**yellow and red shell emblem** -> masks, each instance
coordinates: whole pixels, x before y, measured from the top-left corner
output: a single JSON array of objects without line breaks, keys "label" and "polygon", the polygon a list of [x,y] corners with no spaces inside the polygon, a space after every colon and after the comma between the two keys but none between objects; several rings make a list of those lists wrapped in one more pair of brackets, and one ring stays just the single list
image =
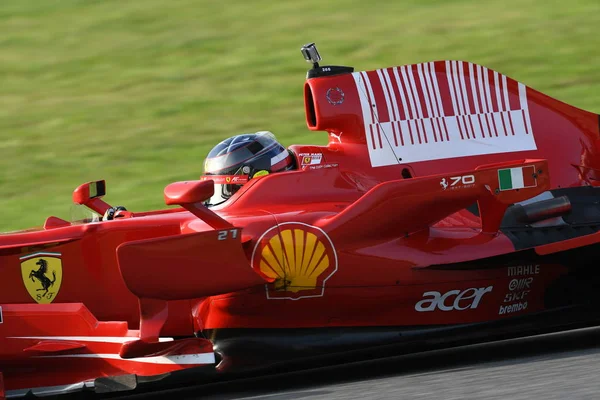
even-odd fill
[{"label": "yellow and red shell emblem", "polygon": [[251,264],[263,274],[273,279],[273,283],[266,285],[267,299],[289,299],[296,300],[302,298],[323,296],[326,281],[337,271],[337,256],[332,242],[325,232],[319,228],[307,224],[296,222],[289,222],[280,224],[267,230],[259,240],[253,252]]}]

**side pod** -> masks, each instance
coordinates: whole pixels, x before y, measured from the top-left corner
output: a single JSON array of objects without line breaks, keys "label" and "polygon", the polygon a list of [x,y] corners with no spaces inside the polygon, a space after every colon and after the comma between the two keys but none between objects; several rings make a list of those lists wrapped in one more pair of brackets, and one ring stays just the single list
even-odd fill
[{"label": "side pod", "polygon": [[116,249],[120,271],[129,290],[140,298],[166,300],[191,299],[241,290],[267,282],[251,268],[242,248],[241,239],[241,229],[236,228],[227,230],[228,234],[224,240],[221,231],[212,231],[135,241],[122,244]]},{"label": "side pod", "polygon": [[241,243],[241,229],[234,228],[226,231],[228,235],[219,235],[224,231],[212,231],[135,241],[120,245],[117,249],[118,264],[125,283],[131,292],[139,298],[140,310],[140,340],[124,344],[120,351],[121,357],[128,358],[160,353],[165,350],[165,345],[157,341],[168,316],[168,300],[192,299],[241,290],[266,283],[250,266],[243,251]]}]

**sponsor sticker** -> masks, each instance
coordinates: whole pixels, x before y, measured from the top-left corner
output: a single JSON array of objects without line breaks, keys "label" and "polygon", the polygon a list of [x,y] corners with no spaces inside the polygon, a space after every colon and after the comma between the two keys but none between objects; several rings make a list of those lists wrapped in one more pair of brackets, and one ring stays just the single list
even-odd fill
[{"label": "sponsor sticker", "polygon": [[497,314],[501,315],[513,313],[526,310],[528,305],[529,304],[525,301],[526,302],[521,302],[509,305],[504,306],[500,306],[499,313]]},{"label": "sponsor sticker", "polygon": [[533,277],[528,277],[530,278],[515,279],[511,280],[509,284],[509,290],[514,291],[518,290],[529,289],[532,282],[533,282]]},{"label": "sponsor sticker", "polygon": [[512,279],[509,283],[509,291],[505,296],[504,303],[507,303],[516,301],[523,300],[527,297],[531,290],[531,285],[534,279],[532,276],[527,278],[522,278]]},{"label": "sponsor sticker", "polygon": [[540,271],[540,264],[530,264],[528,265],[509,266],[507,270],[509,277],[520,276],[534,275],[538,275]]},{"label": "sponsor sticker", "polygon": [[329,132],[330,137],[331,137],[337,140],[339,142],[337,143],[342,143],[341,137],[342,137],[343,132],[340,132],[339,135],[334,133],[335,132]]},{"label": "sponsor sticker", "polygon": [[535,276],[530,276],[539,274],[539,265],[535,264],[530,265],[525,265],[508,267],[508,273],[509,277],[513,277],[508,284],[508,292],[504,295],[503,303],[513,303],[506,305],[500,305],[498,314],[502,315],[514,313],[526,310],[528,306],[527,298],[531,291]]},{"label": "sponsor sticker", "polygon": [[320,228],[298,222],[286,222],[273,227],[266,231],[258,241],[252,255],[252,266],[263,274],[273,279],[273,283],[266,284],[266,294],[268,299],[297,299],[323,296],[326,282],[337,270],[337,255],[333,243],[327,234]]},{"label": "sponsor sticker", "polygon": [[459,176],[444,178],[440,181],[440,185],[443,190],[453,190],[471,188],[475,186],[475,175],[465,175],[463,176]]},{"label": "sponsor sticker", "polygon": [[336,168],[340,165],[336,163],[328,163],[330,164],[311,165],[305,167],[305,169],[309,169],[314,170],[321,169]]},{"label": "sponsor sticker", "polygon": [[430,291],[423,294],[424,299],[418,302],[415,306],[415,310],[419,312],[428,312],[437,310],[446,311],[476,309],[484,295],[492,291],[493,287],[493,286],[478,288],[470,288],[462,291],[460,290],[452,290],[442,294],[436,291]]},{"label": "sponsor sticker", "polygon": [[321,164],[322,160],[322,153],[300,153],[299,156],[301,159],[301,164],[302,166],[313,165]]},{"label": "sponsor sticker", "polygon": [[215,184],[246,184],[249,180],[249,175],[206,175],[202,176],[200,180],[204,181],[209,180],[213,180]]}]

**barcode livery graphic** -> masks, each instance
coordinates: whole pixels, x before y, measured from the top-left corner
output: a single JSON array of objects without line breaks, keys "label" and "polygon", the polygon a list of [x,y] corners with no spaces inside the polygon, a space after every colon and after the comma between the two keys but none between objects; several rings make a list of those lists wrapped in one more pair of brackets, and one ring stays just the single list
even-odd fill
[{"label": "barcode livery graphic", "polygon": [[531,125],[525,86],[496,72],[475,64],[457,61],[444,61],[352,73],[357,86],[364,120],[366,137],[372,166],[385,166],[401,163],[487,154],[532,150],[537,149]]}]

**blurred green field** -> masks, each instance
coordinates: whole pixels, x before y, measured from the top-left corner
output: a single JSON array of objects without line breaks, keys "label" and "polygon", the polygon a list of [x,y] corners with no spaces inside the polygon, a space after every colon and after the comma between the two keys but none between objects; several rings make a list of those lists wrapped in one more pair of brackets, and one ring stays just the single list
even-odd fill
[{"label": "blurred green field", "polygon": [[162,189],[172,181],[198,178],[205,154],[219,140],[237,133],[271,129],[286,146],[295,143],[326,143],[326,134],[308,131],[304,119],[302,88],[307,65],[298,50],[305,42],[316,41],[325,63],[353,66],[361,70],[442,59],[459,59],[484,64],[557,98],[590,111],[600,112],[600,1],[594,0],[549,1],[545,0],[464,1],[420,0],[354,2],[305,0],[301,2],[178,0],[1,0],[0,11],[0,232],[39,225],[49,214],[68,219],[73,188],[88,180],[107,179],[109,203],[123,205],[134,211],[164,207]]}]

